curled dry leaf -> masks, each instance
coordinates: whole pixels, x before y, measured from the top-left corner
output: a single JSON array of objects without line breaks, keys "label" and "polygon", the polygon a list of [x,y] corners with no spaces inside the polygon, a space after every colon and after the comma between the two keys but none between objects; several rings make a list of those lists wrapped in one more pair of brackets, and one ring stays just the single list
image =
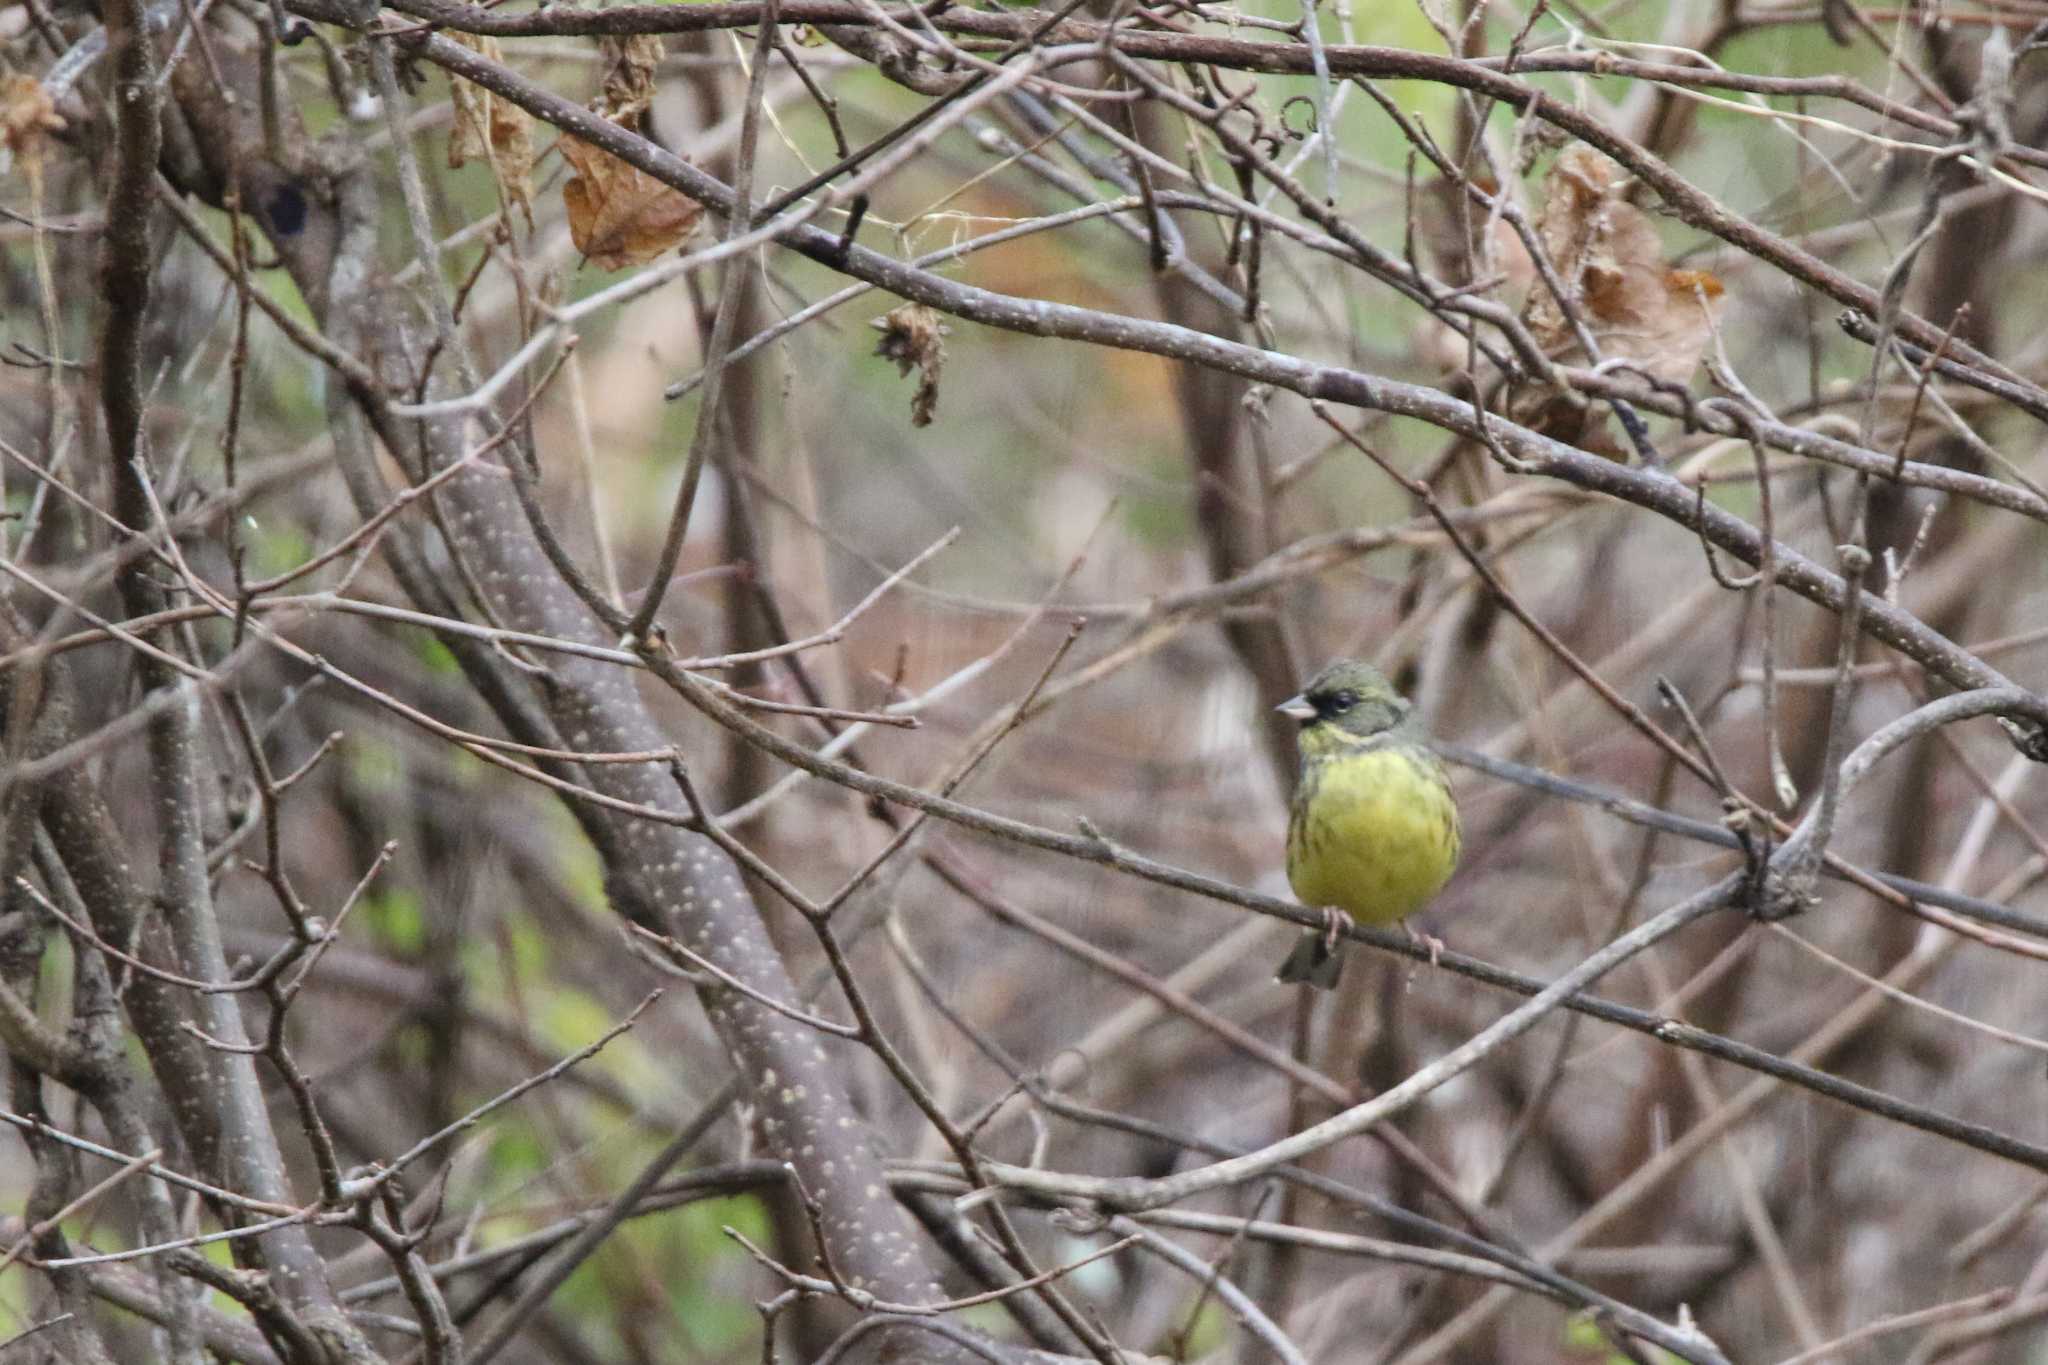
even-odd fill
[{"label": "curled dry leaf", "polygon": [[32,172],[39,171],[42,147],[46,134],[66,128],[65,120],[56,114],[52,100],[39,80],[25,73],[8,75],[0,85],[0,146],[4,148],[4,164],[0,164],[0,174],[9,169],[18,156]]},{"label": "curled dry leaf", "polygon": [[872,321],[870,325],[883,333],[874,354],[896,362],[900,375],[907,376],[914,365],[920,372],[920,382],[911,403],[911,424],[920,427],[929,425],[933,419],[938,395],[938,383],[944,360],[943,338],[949,331],[935,310],[920,304],[905,304]]},{"label": "curled dry leaf", "polygon": [[[1564,363],[1587,363],[1573,316],[1593,338],[1602,362],[1623,362],[1660,383],[1688,383],[1710,338],[1725,290],[1719,280],[1708,272],[1672,269],[1649,217],[1623,198],[1630,180],[1626,171],[1611,159],[1581,144],[1561,151],[1547,179],[1536,233],[1566,292],[1571,314],[1540,284],[1533,288],[1525,312],[1531,334],[1549,355]],[[1523,393],[1510,412],[1519,422],[1587,450],[1618,457],[1625,452],[1605,429],[1604,414],[1589,409],[1580,398],[1546,389]]]},{"label": "curled dry leaf", "polygon": [[[564,186],[563,195],[573,242],[589,262],[614,271],[647,262],[684,242],[702,214],[700,203],[592,144],[565,134],[556,144],[574,173]],[[623,127],[636,129],[654,97],[656,70],[666,50],[660,35],[635,35],[624,38],[605,37],[599,46],[606,66],[600,93],[591,106],[594,112]]]},{"label": "curled dry leaf", "polygon": [[565,134],[556,144],[575,174],[564,184],[563,197],[574,245],[591,263],[614,271],[650,261],[683,242],[701,216],[702,206],[679,191],[589,143]]},{"label": "curled dry leaf", "polygon": [[[480,159],[490,166],[504,202],[519,204],[530,229],[533,225],[531,172],[535,161],[531,117],[525,110],[458,76],[450,84],[455,117],[448,144],[448,164],[451,170]],[[455,33],[449,37],[495,62],[502,61],[502,53],[495,37]]]},{"label": "curled dry leaf", "polygon": [[604,71],[600,95],[592,107],[605,118],[631,127],[652,103],[656,90],[655,73],[666,52],[663,40],[659,34],[635,34],[623,38],[607,36],[600,40],[599,49]]},{"label": "curled dry leaf", "polygon": [[[1549,176],[1537,231],[1575,309],[1606,360],[1624,360],[1662,381],[1681,384],[1690,379],[1708,338],[1724,287],[1706,272],[1673,270],[1666,264],[1661,243],[1647,216],[1622,198],[1630,177],[1614,160],[1583,146],[1574,146],[1559,154]],[[1559,359],[1585,359],[1569,317],[1546,288],[1533,291],[1527,321],[1536,340]]]}]

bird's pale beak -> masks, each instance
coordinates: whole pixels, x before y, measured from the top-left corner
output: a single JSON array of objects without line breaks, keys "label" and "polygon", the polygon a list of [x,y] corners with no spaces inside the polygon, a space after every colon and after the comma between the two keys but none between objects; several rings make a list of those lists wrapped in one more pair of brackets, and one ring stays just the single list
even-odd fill
[{"label": "bird's pale beak", "polygon": [[1276,711],[1298,722],[1305,723],[1315,718],[1317,714],[1316,710],[1303,695],[1298,694],[1275,707]]}]

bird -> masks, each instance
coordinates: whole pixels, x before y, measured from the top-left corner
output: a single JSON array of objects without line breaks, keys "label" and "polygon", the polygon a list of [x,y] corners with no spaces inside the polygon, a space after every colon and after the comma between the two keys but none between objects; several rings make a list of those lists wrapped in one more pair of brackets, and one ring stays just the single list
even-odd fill
[{"label": "bird", "polygon": [[[1301,767],[1290,808],[1285,861],[1290,886],[1303,904],[1323,912],[1325,927],[1308,932],[1280,968],[1277,979],[1331,989],[1339,978],[1343,915],[1368,926],[1397,924],[1427,904],[1451,877],[1462,849],[1457,805],[1445,769],[1429,747],[1412,703],[1400,695],[1378,669],[1356,660],[1340,659],[1328,665],[1276,710],[1301,724],[1297,739]],[[1442,945],[1426,938],[1434,961]]]}]

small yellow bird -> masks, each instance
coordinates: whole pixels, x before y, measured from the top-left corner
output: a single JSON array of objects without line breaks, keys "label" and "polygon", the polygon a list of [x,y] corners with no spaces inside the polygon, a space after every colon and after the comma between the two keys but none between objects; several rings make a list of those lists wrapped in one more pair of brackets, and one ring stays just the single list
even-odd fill
[{"label": "small yellow bird", "polygon": [[1286,865],[1291,888],[1305,905],[1323,910],[1328,927],[1308,933],[1279,970],[1279,980],[1330,989],[1339,978],[1342,913],[1367,926],[1396,924],[1428,902],[1450,877],[1460,855],[1461,839],[1456,804],[1444,769],[1427,745],[1411,706],[1374,667],[1350,659],[1331,663],[1277,710],[1301,723],[1298,744],[1302,768],[1291,806]]}]

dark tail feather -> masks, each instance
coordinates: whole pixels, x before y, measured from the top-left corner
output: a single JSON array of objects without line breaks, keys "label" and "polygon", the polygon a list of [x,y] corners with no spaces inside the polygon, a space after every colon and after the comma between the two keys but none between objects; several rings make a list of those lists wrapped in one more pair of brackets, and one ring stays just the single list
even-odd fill
[{"label": "dark tail feather", "polygon": [[1306,983],[1317,989],[1330,990],[1337,985],[1341,973],[1342,961],[1339,953],[1331,949],[1323,932],[1311,930],[1303,935],[1277,972],[1277,980],[1287,983]]}]

